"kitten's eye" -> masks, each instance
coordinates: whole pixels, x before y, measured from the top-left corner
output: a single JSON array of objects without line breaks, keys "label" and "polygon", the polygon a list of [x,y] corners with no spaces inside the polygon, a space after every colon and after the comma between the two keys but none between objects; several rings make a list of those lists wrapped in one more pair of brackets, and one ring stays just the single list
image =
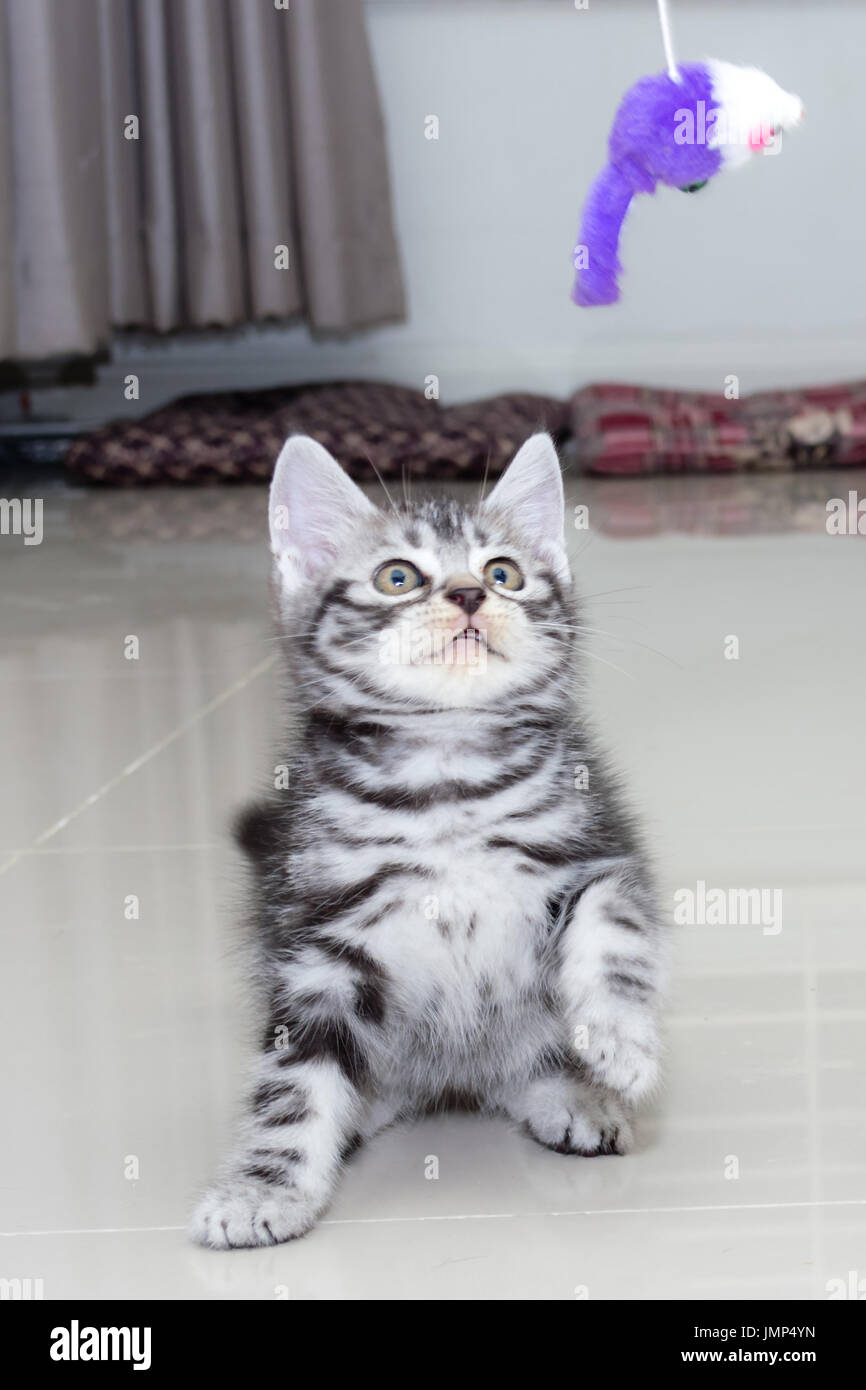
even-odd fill
[{"label": "kitten's eye", "polygon": [[377,569],[373,577],[374,586],[382,593],[389,596],[397,596],[422,586],[425,581],[419,570],[410,562],[399,560],[387,561]]},{"label": "kitten's eye", "polygon": [[524,584],[523,576],[515,563],[505,558],[499,558],[488,562],[483,572],[485,581],[489,586],[513,590],[520,590]]}]

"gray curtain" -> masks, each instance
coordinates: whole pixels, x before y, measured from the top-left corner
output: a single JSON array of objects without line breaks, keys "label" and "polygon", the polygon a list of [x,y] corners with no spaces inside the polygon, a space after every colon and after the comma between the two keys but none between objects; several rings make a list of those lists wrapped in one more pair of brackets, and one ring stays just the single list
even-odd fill
[{"label": "gray curtain", "polygon": [[[225,0],[0,0],[0,358],[33,359],[98,350],[118,325],[167,331],[302,315],[314,330],[347,331],[403,315],[402,281],[392,218],[384,132],[364,24],[362,0],[287,0]],[[277,247],[287,246],[289,269],[276,267]]]}]

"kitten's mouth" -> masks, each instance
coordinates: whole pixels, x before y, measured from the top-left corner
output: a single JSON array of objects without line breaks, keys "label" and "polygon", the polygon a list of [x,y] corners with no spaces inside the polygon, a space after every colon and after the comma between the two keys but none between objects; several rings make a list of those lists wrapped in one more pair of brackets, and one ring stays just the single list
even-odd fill
[{"label": "kitten's mouth", "polygon": [[452,638],[451,645],[455,646],[460,643],[465,643],[469,648],[500,657],[503,655],[489,643],[487,632],[468,624],[456,632]]}]

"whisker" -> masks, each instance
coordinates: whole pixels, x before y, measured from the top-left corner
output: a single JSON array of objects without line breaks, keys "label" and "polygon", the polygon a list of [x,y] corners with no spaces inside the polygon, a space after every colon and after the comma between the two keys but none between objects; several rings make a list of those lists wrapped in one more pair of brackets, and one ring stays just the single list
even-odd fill
[{"label": "whisker", "polygon": [[596,660],[623,675],[632,682],[635,682],[635,677],[627,671],[614,663],[607,660],[591,650],[587,650],[584,654],[594,660]]},{"label": "whisker", "polygon": [[483,476],[481,481],[479,498],[476,507],[475,517],[477,519],[486,497],[486,487],[488,478],[491,456],[491,452],[488,448]]},{"label": "whisker", "polygon": [[404,504],[408,511],[411,507],[411,490],[408,484],[408,477],[406,463],[401,464],[401,474],[402,488]]},{"label": "whisker", "polygon": [[389,490],[379,469],[368,452],[365,456],[382,488],[396,518],[399,520],[403,519],[399,510],[395,503]]},{"label": "whisker", "polygon": [[627,634],[616,634],[600,628],[583,627],[580,631],[607,637],[613,640],[626,642],[652,652],[681,670],[685,669],[680,663],[655,647],[635,639]]},{"label": "whisker", "polygon": [[648,590],[650,586],[644,585],[634,585],[632,586],[625,586],[604,591],[600,591],[590,594],[584,594],[580,596],[583,601],[593,600],[592,599],[625,592],[642,591]]}]

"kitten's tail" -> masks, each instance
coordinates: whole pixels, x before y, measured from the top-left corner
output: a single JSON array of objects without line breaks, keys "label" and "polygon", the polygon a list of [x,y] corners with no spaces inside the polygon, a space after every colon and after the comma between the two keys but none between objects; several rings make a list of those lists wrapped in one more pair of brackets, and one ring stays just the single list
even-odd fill
[{"label": "kitten's tail", "polygon": [[608,163],[595,180],[585,203],[574,261],[577,274],[572,294],[573,301],[582,307],[615,303],[620,297],[618,277],[622,269],[618,254],[621,229],[636,188],[617,165]]}]

